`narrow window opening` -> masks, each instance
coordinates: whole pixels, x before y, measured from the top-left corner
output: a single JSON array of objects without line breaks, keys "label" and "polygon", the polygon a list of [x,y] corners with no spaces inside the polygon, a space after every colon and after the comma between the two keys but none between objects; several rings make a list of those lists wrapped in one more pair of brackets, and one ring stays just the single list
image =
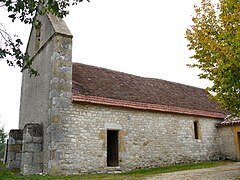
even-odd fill
[{"label": "narrow window opening", "polygon": [[237,132],[238,139],[238,143],[239,153],[239,159],[240,157],[240,132]]},{"label": "narrow window opening", "polygon": [[107,130],[107,166],[110,167],[118,166],[118,161],[119,163],[118,156],[118,131],[116,130]]},{"label": "narrow window opening", "polygon": [[194,121],[194,135],[195,139],[199,139],[199,126],[198,122]]}]

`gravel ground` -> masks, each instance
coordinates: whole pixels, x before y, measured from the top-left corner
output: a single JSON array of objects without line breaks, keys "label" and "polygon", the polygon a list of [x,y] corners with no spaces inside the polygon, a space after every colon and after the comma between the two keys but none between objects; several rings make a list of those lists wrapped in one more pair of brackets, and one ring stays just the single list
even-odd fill
[{"label": "gravel ground", "polygon": [[147,180],[240,180],[240,162],[235,162],[237,163],[232,163],[227,165],[215,167],[213,168],[202,169],[192,170],[182,171],[171,173],[166,173],[158,175],[146,177]]}]

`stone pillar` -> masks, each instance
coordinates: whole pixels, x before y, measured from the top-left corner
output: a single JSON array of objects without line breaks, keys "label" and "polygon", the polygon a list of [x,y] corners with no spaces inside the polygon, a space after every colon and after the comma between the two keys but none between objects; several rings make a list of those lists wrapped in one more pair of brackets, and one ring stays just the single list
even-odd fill
[{"label": "stone pillar", "polygon": [[18,129],[16,130],[11,130],[9,134],[8,146],[7,150],[6,154],[7,153],[6,165],[8,169],[13,169],[20,168],[21,161],[22,149],[23,131]]},{"label": "stone pillar", "polygon": [[[62,174],[61,159],[62,161],[62,154],[64,154],[63,144],[65,143],[65,132],[63,131],[64,119],[64,114],[61,113],[61,109],[68,108],[71,103],[72,87],[72,43],[72,36],[56,35],[53,40],[55,47],[56,52],[54,52],[51,58],[53,72],[52,73],[52,78],[50,82],[51,90],[49,94],[50,103],[49,114],[49,125],[47,128],[47,133],[46,137],[49,137],[49,143],[48,147],[49,157],[48,166],[49,174],[54,175],[58,175]],[[46,138],[43,140],[47,140]]]},{"label": "stone pillar", "polygon": [[21,173],[23,175],[28,175],[42,173],[43,171],[43,144],[42,146],[43,138],[43,129],[42,125],[35,123],[30,123],[25,125],[23,132],[23,139],[22,154]]}]

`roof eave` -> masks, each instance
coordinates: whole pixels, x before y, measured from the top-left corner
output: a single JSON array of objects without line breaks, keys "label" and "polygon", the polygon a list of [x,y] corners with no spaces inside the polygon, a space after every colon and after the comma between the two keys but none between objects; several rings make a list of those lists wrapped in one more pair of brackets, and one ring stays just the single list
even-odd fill
[{"label": "roof eave", "polygon": [[175,113],[189,115],[200,116],[212,118],[223,119],[226,117],[223,113],[206,111],[196,110],[186,108],[170,106],[161,105],[157,104],[145,103],[123,100],[108,98],[93,96],[84,95],[76,93],[73,93],[72,98],[73,102],[83,102],[96,104],[113,106],[131,108],[135,109],[148,110],[154,111],[165,112]]}]

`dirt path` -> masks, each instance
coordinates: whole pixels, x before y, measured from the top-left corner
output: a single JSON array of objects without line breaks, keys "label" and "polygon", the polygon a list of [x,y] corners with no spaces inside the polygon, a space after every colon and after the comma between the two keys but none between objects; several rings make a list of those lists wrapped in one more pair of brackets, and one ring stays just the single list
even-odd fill
[{"label": "dirt path", "polygon": [[146,177],[147,180],[240,180],[240,162],[235,162],[237,163],[232,163],[227,165],[215,167],[213,168],[202,169],[192,170],[182,171],[171,173],[166,173],[158,175]]}]

